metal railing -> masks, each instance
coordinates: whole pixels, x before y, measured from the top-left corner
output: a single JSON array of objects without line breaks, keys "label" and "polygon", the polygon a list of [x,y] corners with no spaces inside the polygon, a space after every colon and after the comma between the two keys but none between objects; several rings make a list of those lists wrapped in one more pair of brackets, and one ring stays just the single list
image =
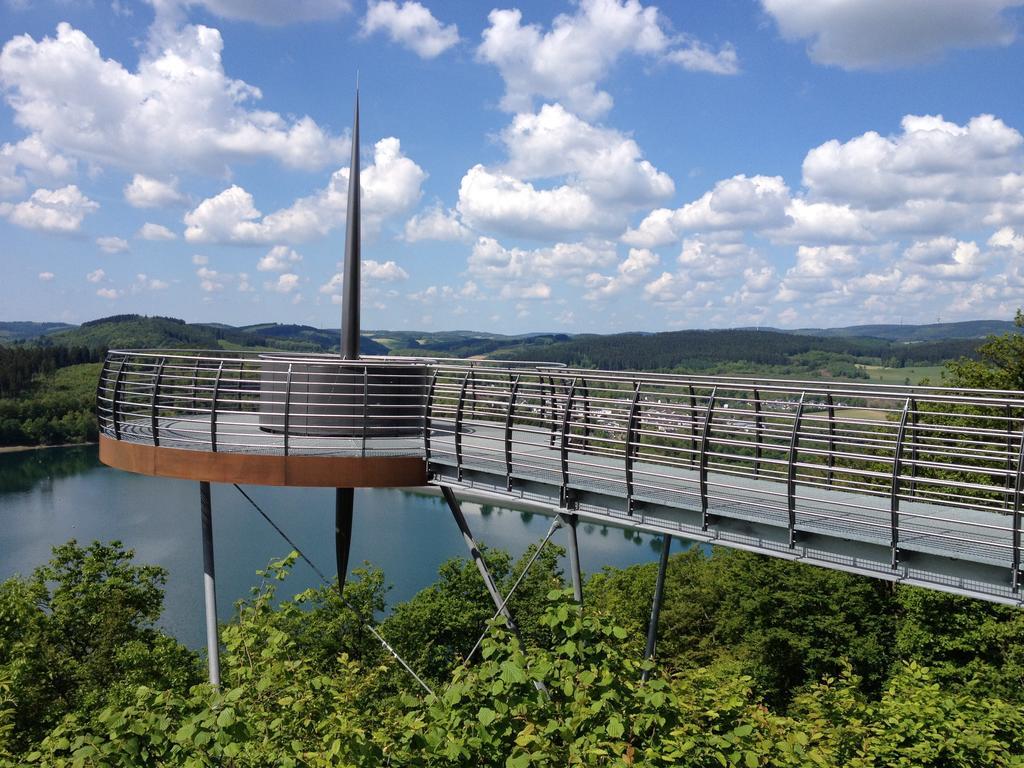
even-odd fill
[{"label": "metal railing", "polygon": [[347,362],[331,356],[187,351],[113,351],[108,355],[98,384],[97,403],[101,433],[115,439],[204,451],[314,455],[414,455],[426,457],[429,469],[452,474],[456,480],[487,475],[510,491],[521,482],[544,483],[559,506],[573,509],[589,493],[619,499],[627,518],[654,504],[697,509],[704,531],[722,514],[769,519],[786,529],[791,548],[803,528],[845,527],[868,539],[887,541],[895,568],[907,540],[947,541],[952,556],[976,557],[975,550],[1010,567],[1014,591],[1020,586],[1024,394],[1011,392],[704,376],[685,376],[568,369],[547,364],[408,358],[366,358]]}]

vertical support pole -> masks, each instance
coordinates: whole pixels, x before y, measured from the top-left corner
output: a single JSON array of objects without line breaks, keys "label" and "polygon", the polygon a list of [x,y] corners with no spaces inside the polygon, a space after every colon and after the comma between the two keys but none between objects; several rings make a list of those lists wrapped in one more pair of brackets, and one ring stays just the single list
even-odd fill
[{"label": "vertical support pole", "polygon": [[504,429],[504,447],[506,474],[506,490],[512,490],[512,433],[514,409],[517,394],[521,376],[517,374],[510,388],[508,408],[507,407]]},{"label": "vertical support pole", "polygon": [[354,488],[336,488],[335,521],[335,544],[336,566],[339,594],[343,595],[344,587],[347,576],[352,533],[354,501]]},{"label": "vertical support pole", "polygon": [[907,398],[903,407],[897,432],[890,492],[891,538],[891,567],[895,569],[899,561],[899,480],[902,467],[902,458],[903,444],[910,407],[911,399]]},{"label": "vertical support pole", "polygon": [[710,436],[710,432],[717,393],[717,385],[712,390],[704,418],[700,443],[699,466],[699,483],[702,519],[702,530],[707,532],[709,525],[708,463],[708,451]]},{"label": "vertical support pole", "polygon": [[794,418],[789,449],[787,468],[787,500],[788,522],[788,545],[790,549],[795,548],[796,538],[796,459],[799,442],[799,436],[804,407],[806,393],[802,391]]},{"label": "vertical support pole", "polygon": [[361,449],[360,456],[366,457],[366,443],[367,437],[368,415],[369,379],[369,366],[364,365],[362,381],[363,391],[361,421]]},{"label": "vertical support pole", "polygon": [[576,386],[576,379],[574,378],[567,392],[566,402],[561,421],[560,460],[561,481],[560,500],[560,506],[567,509],[570,503],[568,484],[569,479],[568,442],[569,433],[571,429],[571,409]]},{"label": "vertical support pole", "polygon": [[1010,492],[1013,487],[1012,463],[1013,457],[1012,447],[1013,443],[1012,416],[1010,405],[1008,403],[1005,407],[1006,431],[1006,450],[1005,473],[1005,483],[1006,493],[1004,496],[1004,509],[1009,508],[1011,503],[1011,494]]},{"label": "vertical support pole", "polygon": [[216,599],[210,482],[200,482],[200,492],[205,606],[209,682],[216,687],[220,687],[219,641]]},{"label": "vertical support pole", "polygon": [[754,471],[755,477],[759,476],[761,467],[762,449],[763,419],[761,409],[761,400],[759,390],[755,388],[753,389],[754,433],[755,437],[754,454]]},{"label": "vertical support pole", "polygon": [[628,414],[625,438],[625,450],[624,461],[626,492],[626,513],[631,516],[634,510],[633,495],[634,491],[633,464],[634,452],[633,447],[636,441],[634,436],[637,428],[638,416],[638,405],[640,396],[641,382],[637,381],[635,384]]},{"label": "vertical support pole", "polygon": [[574,598],[578,604],[583,605],[582,576],[579,555],[577,531],[579,516],[575,514],[561,514],[560,517],[566,525],[568,541],[568,550]]},{"label": "vertical support pole", "polygon": [[583,412],[582,416],[583,430],[582,442],[581,446],[585,451],[589,442],[590,428],[590,413],[589,390],[585,379],[581,379],[581,387],[583,395]]},{"label": "vertical support pole", "polygon": [[[910,445],[911,449],[910,486],[910,495],[916,496],[916,478],[918,466],[919,452],[918,409],[917,404],[915,399],[911,398],[910,403],[910,428],[911,438]],[[1008,460],[1007,468],[1009,471],[1010,465]]]},{"label": "vertical support pole", "polygon": [[358,359],[360,342],[361,232],[361,195],[359,104],[359,90],[357,81],[351,141],[351,154],[347,196],[346,240],[343,266],[341,343],[340,350],[343,359]]},{"label": "vertical support pole", "polygon": [[[654,594],[649,622],[645,652],[645,659],[652,659],[655,653],[660,612],[664,594],[664,585],[672,540],[672,535],[664,534],[662,540],[662,548],[660,557]],[[648,673],[646,670],[642,676],[643,681],[647,681]]]},{"label": "vertical support pole", "polygon": [[457,498],[450,487],[442,485],[441,490],[473,560],[484,582],[486,588],[496,608],[506,620],[512,632],[519,638],[519,631],[491,575],[484,559],[472,534]]}]

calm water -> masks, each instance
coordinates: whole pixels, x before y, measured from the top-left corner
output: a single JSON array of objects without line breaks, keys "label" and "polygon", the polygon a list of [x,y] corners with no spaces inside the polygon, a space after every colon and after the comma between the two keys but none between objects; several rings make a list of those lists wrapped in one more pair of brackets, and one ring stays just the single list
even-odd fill
[{"label": "calm water", "polygon": [[[137,561],[163,565],[169,572],[162,625],[192,647],[203,645],[202,574],[198,482],[143,477],[101,466],[94,446],[0,454],[0,580],[17,573],[26,574],[49,558],[51,547],[75,537],[79,542],[118,539],[136,551]],[[352,567],[366,560],[382,568],[391,587],[389,603],[404,601],[435,580],[438,565],[454,556],[466,556],[465,546],[442,499],[392,490],[360,490],[356,492],[356,509],[350,563]],[[290,549],[232,486],[213,485],[212,495],[219,615],[222,621],[231,615],[233,604],[258,582],[255,572]],[[333,489],[310,489],[249,487],[245,489],[326,574],[333,572]],[[551,520],[544,516],[465,503],[464,510],[476,537],[485,543],[508,550],[516,556],[545,535]],[[608,565],[621,567],[657,559],[660,539],[601,526],[580,525],[581,566],[588,573]],[[290,594],[319,583],[311,569],[300,561],[283,589]],[[557,533],[552,540],[565,546],[564,534]]]}]

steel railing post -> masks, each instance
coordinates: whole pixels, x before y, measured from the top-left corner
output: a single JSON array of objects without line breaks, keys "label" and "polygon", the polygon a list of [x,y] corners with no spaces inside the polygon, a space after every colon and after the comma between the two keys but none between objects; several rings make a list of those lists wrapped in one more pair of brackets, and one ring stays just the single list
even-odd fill
[{"label": "steel railing post", "polygon": [[709,524],[708,462],[708,451],[711,427],[717,393],[717,385],[712,390],[704,417],[700,443],[699,466],[699,482],[702,522],[702,530],[707,532]]},{"label": "steel railing post", "polygon": [[902,465],[902,456],[903,444],[910,407],[911,399],[907,398],[901,413],[899,424],[897,431],[890,492],[891,566],[894,570],[897,566],[899,561],[898,547],[899,543],[899,482]]},{"label": "steel railing post", "polygon": [[755,436],[754,457],[754,473],[755,477],[759,476],[761,467],[762,451],[763,421],[761,406],[761,400],[759,390],[755,388],[753,389],[754,431]]},{"label": "steel railing post", "polygon": [[112,407],[111,416],[115,439],[120,441],[121,437],[120,410],[121,412],[121,388],[125,366],[127,362],[127,358],[122,355],[114,383]]},{"label": "steel railing post", "polygon": [[832,393],[826,393],[826,410],[828,430],[827,453],[827,465],[826,484],[830,487],[833,483],[835,460],[835,411]]},{"label": "steel railing post", "polygon": [[160,391],[166,358],[162,356],[155,375],[151,398],[151,431],[153,446],[159,447],[159,425],[158,404],[160,396]]},{"label": "steel railing post", "polygon": [[457,478],[461,482],[463,478],[462,433],[462,425],[466,395],[467,385],[470,379],[473,375],[473,370],[471,369],[464,377],[459,392],[455,418],[455,436],[454,434],[457,473]]},{"label": "steel railing post", "polygon": [[633,499],[634,491],[633,462],[634,454],[633,447],[636,442],[635,435],[638,421],[639,401],[641,390],[641,382],[635,381],[634,388],[627,419],[627,427],[625,435],[625,446],[624,463],[626,490],[626,513],[631,516],[634,511],[634,503]]},{"label": "steel railing post", "polygon": [[292,399],[291,395],[292,387],[293,364],[289,363],[286,374],[285,397],[283,407],[283,452],[284,456],[289,456],[290,407]]},{"label": "steel railing post", "polygon": [[1024,492],[1024,433],[1020,435],[1021,442],[1017,458],[1017,470],[1015,478],[1012,523],[1012,566],[1011,583],[1014,592],[1018,592],[1020,588],[1021,552],[1022,496]]},{"label": "steel railing post", "polygon": [[220,360],[214,382],[211,399],[210,420],[210,439],[212,452],[217,452],[217,431],[218,403],[219,393],[224,365],[224,361]]},{"label": "steel railing post", "polygon": [[795,547],[796,539],[796,458],[799,442],[799,434],[803,413],[805,398],[805,392],[801,392],[794,418],[793,427],[790,442],[787,467],[787,501],[788,523],[788,545],[791,550]]},{"label": "steel railing post", "polygon": [[566,402],[561,423],[560,460],[561,479],[560,506],[566,508],[570,503],[568,486],[569,476],[568,441],[570,426],[571,409],[576,386],[576,379],[574,378],[567,392]]},{"label": "steel railing post", "polygon": [[505,418],[503,436],[506,476],[506,490],[511,490],[512,486],[512,469],[513,449],[512,439],[514,410],[516,398],[520,382],[520,376],[518,373],[511,383],[509,396],[509,400]]},{"label": "steel railing post", "polygon": [[361,446],[360,455],[366,457],[366,446],[368,422],[369,375],[369,367],[364,365],[363,370],[362,384],[363,386],[362,410],[361,421]]},{"label": "steel railing post", "polygon": [[438,374],[436,367],[432,374],[430,382],[427,389],[424,407],[423,424],[424,446],[424,457],[429,469],[429,465],[431,454],[431,440],[430,436],[432,427],[432,418],[431,411],[436,385]]}]

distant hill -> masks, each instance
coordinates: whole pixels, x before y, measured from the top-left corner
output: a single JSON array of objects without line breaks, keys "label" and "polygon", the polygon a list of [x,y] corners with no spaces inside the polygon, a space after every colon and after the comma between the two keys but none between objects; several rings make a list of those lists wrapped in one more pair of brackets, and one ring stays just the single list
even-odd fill
[{"label": "distant hill", "polygon": [[580,335],[564,342],[529,346],[507,352],[504,356],[514,359],[530,359],[564,363],[571,366],[617,370],[676,370],[694,373],[773,372],[780,375],[799,374],[852,377],[867,377],[858,366],[882,364],[897,367],[913,364],[937,364],[950,359],[974,355],[981,339],[957,339],[909,344],[878,338],[847,336],[816,336],[776,331],[732,330],[682,331],[647,334]]},{"label": "distant hill", "polygon": [[1014,331],[1015,327],[1013,321],[987,320],[917,325],[898,325],[894,324],[862,325],[827,329],[813,328],[799,329],[787,332],[795,334],[823,337],[867,337],[906,342],[914,342],[959,339],[981,339],[989,335],[997,335]]},{"label": "distant hill", "polygon": [[55,331],[75,327],[69,324],[57,322],[39,322],[15,321],[13,322],[0,322],[0,343],[7,342],[22,341],[35,339]]},{"label": "distant hill", "polygon": [[[298,352],[321,352],[339,348],[338,332],[328,332],[304,326],[270,324],[240,328],[219,324],[190,324],[176,318],[130,314],[113,316],[90,321],[76,327],[66,327],[36,338],[37,343],[73,346],[116,348],[162,348],[227,349],[268,348]],[[387,354],[387,348],[364,336],[361,349],[368,354]]]}]

